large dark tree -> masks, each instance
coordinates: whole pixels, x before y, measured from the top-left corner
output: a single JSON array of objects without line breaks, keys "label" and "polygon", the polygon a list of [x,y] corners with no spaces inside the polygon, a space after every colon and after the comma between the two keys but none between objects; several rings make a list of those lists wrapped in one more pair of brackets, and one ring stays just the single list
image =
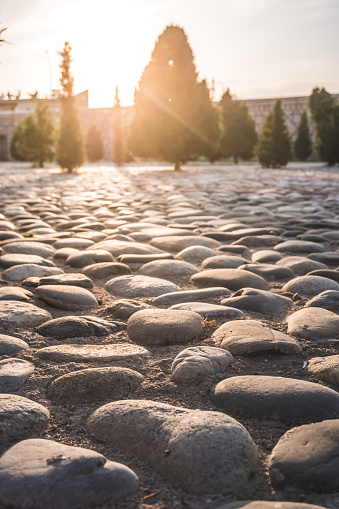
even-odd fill
[{"label": "large dark tree", "polygon": [[43,167],[45,162],[53,159],[54,153],[55,129],[48,106],[42,101],[38,102],[34,116],[30,115],[21,123],[17,127],[11,143],[11,153],[12,157],[18,160],[22,160],[31,161],[35,167]]},{"label": "large dark tree", "polygon": [[312,118],[316,131],[316,145],[320,158],[329,165],[334,165],[339,162],[339,105],[335,103],[334,98],[324,89],[315,88],[309,98],[309,106]]},{"label": "large dark tree", "polygon": [[205,82],[198,83],[192,50],[187,40],[187,36],[182,28],[171,25],[160,35],[153,51],[151,58],[142,75],[138,87],[135,93],[135,113],[131,128],[130,144],[134,154],[141,157],[147,157],[170,161],[174,163],[176,169],[180,168],[181,163],[194,159],[201,155],[210,156],[215,149],[218,126],[217,115],[210,101],[207,87]]},{"label": "large dark tree", "polygon": [[249,160],[253,155],[253,150],[257,140],[257,135],[253,118],[249,114],[246,104],[240,101],[233,99],[228,89],[223,96],[220,103],[221,107],[222,125],[222,132],[220,142],[220,149],[222,157],[233,157],[236,164],[239,158]]},{"label": "large dark tree", "polygon": [[287,127],[285,123],[285,118],[280,99],[278,99],[275,103],[272,109],[267,116],[259,139],[254,151],[260,163],[264,167],[278,168],[287,164],[291,156],[291,142]]},{"label": "large dark tree", "polygon": [[57,163],[64,169],[71,173],[73,169],[82,165],[84,158],[83,143],[78,116],[73,94],[73,87],[74,81],[70,71],[71,61],[71,46],[67,41],[60,55],[62,59],[60,66],[61,72],[61,76],[60,81],[62,89],[61,102],[61,111],[59,133],[56,154]]},{"label": "large dark tree", "polygon": [[115,88],[115,93],[113,111],[113,131],[114,135],[113,144],[113,155],[112,153],[113,162],[118,166],[122,166],[125,161],[125,139],[123,126],[122,121],[122,114],[120,101],[119,96],[118,87]]},{"label": "large dark tree", "polygon": [[87,158],[89,162],[94,162],[98,161],[102,159],[104,154],[103,141],[99,130],[96,125],[92,125],[87,131],[86,140],[86,150]]},{"label": "large dark tree", "polygon": [[298,128],[297,136],[294,143],[294,153],[297,159],[301,161],[306,161],[312,152],[312,143],[308,121],[307,113],[305,109],[302,114]]}]

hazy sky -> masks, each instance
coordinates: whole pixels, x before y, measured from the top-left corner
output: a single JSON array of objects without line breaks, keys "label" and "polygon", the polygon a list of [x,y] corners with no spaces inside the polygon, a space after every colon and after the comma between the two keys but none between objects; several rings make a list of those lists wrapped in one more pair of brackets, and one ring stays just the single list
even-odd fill
[{"label": "hazy sky", "polygon": [[2,27],[9,27],[4,36],[14,45],[2,45],[0,49],[0,92],[16,94],[19,89],[23,97],[38,90],[40,96],[46,96],[51,88],[59,88],[59,54],[66,40],[70,42],[74,61],[72,65],[76,93],[89,89],[90,107],[112,106],[115,85],[118,84],[122,105],[133,104],[134,90],[149,59],[158,36],[170,23],[184,27],[193,51],[199,78],[205,78],[209,84],[215,78],[217,97],[228,87],[240,98],[254,98],[308,95],[314,86],[323,86],[330,92],[339,94],[339,0],[94,0],[0,0],[0,21]]}]

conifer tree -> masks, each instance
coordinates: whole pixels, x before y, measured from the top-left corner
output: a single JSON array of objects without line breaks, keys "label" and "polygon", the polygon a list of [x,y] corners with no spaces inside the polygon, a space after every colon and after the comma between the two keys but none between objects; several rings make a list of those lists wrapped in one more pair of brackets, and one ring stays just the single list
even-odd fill
[{"label": "conifer tree", "polygon": [[44,101],[39,101],[34,116],[30,115],[23,121],[17,127],[11,143],[11,154],[13,158],[20,160],[31,161],[35,167],[43,167],[46,161],[52,161],[54,154],[55,129],[48,106]]},{"label": "conifer tree", "polygon": [[309,98],[309,106],[312,118],[316,131],[316,145],[320,158],[329,165],[334,165],[339,163],[339,105],[335,103],[334,98],[324,89],[315,88]]},{"label": "conifer tree", "polygon": [[74,81],[70,71],[71,61],[71,45],[66,41],[63,50],[60,54],[62,60],[60,65],[61,73],[60,83],[62,88],[61,103],[61,111],[59,133],[56,154],[57,163],[64,169],[71,173],[73,169],[82,165],[84,156],[82,136],[79,123],[77,111],[73,95],[73,87]]},{"label": "conifer tree", "polygon": [[304,110],[302,114],[298,128],[297,136],[294,145],[294,153],[297,159],[301,161],[306,161],[312,152],[312,144],[310,132],[306,110]]},{"label": "conifer tree", "polygon": [[87,131],[86,140],[86,150],[87,158],[89,162],[94,162],[98,161],[102,159],[104,154],[103,141],[99,130],[96,125],[92,125]]},{"label": "conifer tree", "polygon": [[125,147],[124,132],[122,122],[122,115],[120,102],[118,88],[116,85],[115,92],[113,111],[113,131],[114,135],[113,144],[113,162],[118,166],[122,166],[125,161]]},{"label": "conifer tree", "polygon": [[233,157],[236,165],[239,158],[249,160],[253,155],[253,150],[257,140],[257,135],[255,127],[255,122],[249,114],[246,104],[240,101],[233,99],[228,88],[221,100],[222,132],[220,142],[220,150],[223,157]]},{"label": "conifer tree", "polygon": [[291,156],[291,143],[285,120],[284,112],[283,112],[280,98],[275,103],[272,109],[267,116],[259,139],[254,151],[260,163],[264,167],[278,168],[287,164]]},{"label": "conifer tree", "polygon": [[171,25],[160,35],[152,53],[151,58],[142,75],[138,87],[135,93],[135,113],[131,128],[130,144],[135,155],[142,157],[149,157],[168,161],[174,163],[176,169],[180,169],[182,163],[208,153],[215,142],[215,134],[218,128],[217,116],[210,101],[206,83],[198,83],[192,50],[187,40],[187,36],[182,28]]}]

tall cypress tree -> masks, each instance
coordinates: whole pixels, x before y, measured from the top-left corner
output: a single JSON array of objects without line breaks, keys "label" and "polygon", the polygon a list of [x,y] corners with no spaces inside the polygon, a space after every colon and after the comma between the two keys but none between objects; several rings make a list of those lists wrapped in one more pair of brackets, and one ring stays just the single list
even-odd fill
[{"label": "tall cypress tree", "polygon": [[197,82],[197,74],[193,58],[192,50],[187,40],[187,36],[182,28],[171,25],[160,35],[153,51],[151,58],[142,75],[137,89],[135,93],[135,113],[131,128],[130,145],[135,155],[143,157],[149,157],[173,162],[176,169],[180,169],[181,163],[191,160],[208,152],[215,141],[210,133],[214,131],[210,125],[218,126],[217,117],[210,102],[206,84]]},{"label": "tall cypress tree", "polygon": [[308,121],[307,114],[306,110],[304,110],[301,116],[296,139],[294,143],[294,153],[297,159],[301,161],[306,161],[312,152],[312,143]]},{"label": "tall cypress tree", "polygon": [[291,156],[291,142],[287,127],[285,123],[285,116],[281,105],[281,101],[279,98],[275,103],[272,109],[267,116],[259,139],[254,151],[260,163],[264,167],[278,168],[287,164]]},{"label": "tall cypress tree", "polygon": [[324,89],[315,88],[309,98],[309,106],[312,118],[316,131],[316,145],[320,158],[329,165],[333,165],[339,162],[339,105],[335,103],[334,98]]},{"label": "tall cypress tree", "polygon": [[122,122],[122,117],[121,106],[119,96],[118,88],[116,85],[115,92],[113,111],[113,131],[114,135],[113,144],[113,162],[118,166],[122,166],[125,160],[125,151],[124,134]]},{"label": "tall cypress tree", "polygon": [[220,101],[222,121],[222,132],[220,142],[220,148],[222,156],[227,157],[233,157],[236,165],[239,158],[249,160],[253,155],[253,150],[257,140],[257,135],[253,118],[249,115],[247,107],[245,103],[233,99],[228,89]]},{"label": "tall cypress tree", "polygon": [[62,61],[60,65],[61,73],[60,83],[62,88],[61,103],[61,111],[59,133],[57,145],[56,156],[57,163],[64,169],[71,173],[73,169],[83,165],[84,156],[83,143],[78,116],[73,94],[73,87],[74,81],[70,71],[71,61],[71,45],[66,41],[63,50],[60,54]]}]

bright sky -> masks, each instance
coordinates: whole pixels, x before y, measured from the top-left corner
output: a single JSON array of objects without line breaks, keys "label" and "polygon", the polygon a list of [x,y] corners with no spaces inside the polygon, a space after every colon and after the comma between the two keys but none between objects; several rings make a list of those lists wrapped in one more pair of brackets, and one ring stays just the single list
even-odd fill
[{"label": "bright sky", "polygon": [[149,59],[157,38],[170,23],[184,28],[193,51],[200,80],[205,78],[210,85],[213,77],[216,84],[216,99],[227,87],[240,98],[257,98],[308,95],[314,86],[324,86],[330,93],[339,93],[339,0],[94,0],[0,0],[0,25],[9,29],[2,35],[14,45],[2,45],[0,49],[0,92],[16,94],[20,89],[22,98],[38,90],[40,98],[50,93],[50,88],[59,89],[59,54],[66,40],[70,42],[74,61],[72,65],[76,93],[89,89],[90,107],[112,107],[115,85],[118,85],[122,105],[133,105],[133,95],[143,70]]}]

